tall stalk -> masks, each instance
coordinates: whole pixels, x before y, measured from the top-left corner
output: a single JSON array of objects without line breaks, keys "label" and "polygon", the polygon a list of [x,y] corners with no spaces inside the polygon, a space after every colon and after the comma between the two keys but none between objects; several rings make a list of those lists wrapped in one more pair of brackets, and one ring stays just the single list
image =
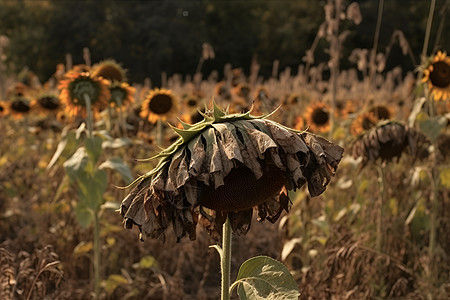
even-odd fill
[{"label": "tall stalk", "polygon": [[221,273],[222,278],[221,291],[221,300],[230,300],[230,295],[229,291],[230,289],[230,283],[231,261],[231,249],[232,245],[231,232],[231,227],[228,215],[226,221],[223,225],[222,249],[221,264]]},{"label": "tall stalk", "polygon": [[92,138],[93,126],[93,119],[92,112],[91,101],[90,96],[86,93],[83,94],[83,95],[86,107],[87,117],[86,124],[87,122],[88,133],[88,137],[91,138]]},{"label": "tall stalk", "polygon": [[231,263],[231,255],[232,239],[231,235],[232,231],[230,222],[228,217],[228,215],[224,224],[223,223],[222,238],[222,247],[215,245],[209,247],[215,248],[218,252],[220,256],[221,274],[221,300],[230,300],[230,285]]}]

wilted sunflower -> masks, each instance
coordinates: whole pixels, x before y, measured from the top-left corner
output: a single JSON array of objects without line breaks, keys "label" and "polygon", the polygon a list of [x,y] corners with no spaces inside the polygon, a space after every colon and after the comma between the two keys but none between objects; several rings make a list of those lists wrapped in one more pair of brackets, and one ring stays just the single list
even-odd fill
[{"label": "wilted sunflower", "polygon": [[164,121],[171,118],[177,113],[178,109],[177,99],[171,90],[166,89],[162,88],[156,88],[151,90],[143,103],[140,115],[142,118],[146,119],[151,123],[155,123],[160,119]]},{"label": "wilted sunflower", "polygon": [[135,88],[131,86],[126,82],[112,82],[111,86],[109,88],[111,97],[110,98],[110,104],[115,107],[122,108],[129,104],[133,103],[134,101]]},{"label": "wilted sunflower", "polygon": [[30,101],[28,99],[24,98],[19,98],[12,100],[9,104],[8,111],[10,116],[11,115],[14,119],[21,119],[26,115],[30,113],[31,111]]},{"label": "wilted sunflower", "polygon": [[331,127],[330,118],[330,109],[328,105],[322,102],[316,102],[311,105],[308,109],[306,113],[306,121],[308,125],[312,132],[318,133],[320,132],[324,133],[329,131]]},{"label": "wilted sunflower", "polygon": [[429,89],[434,97],[435,100],[448,100],[450,97],[450,57],[447,56],[446,52],[438,51],[431,61],[432,62],[427,63],[425,70],[423,71],[423,75],[422,82],[427,83]]},{"label": "wilted sunflower", "polygon": [[423,135],[412,128],[410,128],[400,123],[392,121],[388,121],[379,124],[357,138],[352,147],[352,154],[354,158],[362,157],[362,167],[364,167],[369,161],[374,162],[378,160],[385,161],[389,161],[395,158],[400,158],[401,154],[409,151],[412,156],[415,156],[417,148],[426,140]]},{"label": "wilted sunflower", "polygon": [[59,98],[66,108],[69,117],[81,115],[85,117],[86,115],[86,100],[85,96],[89,97],[93,111],[95,113],[107,107],[110,98],[109,85],[109,81],[102,78],[94,78],[88,73],[81,73],[72,70],[65,74],[65,79],[61,81],[58,87],[61,91]]},{"label": "wilted sunflower", "polygon": [[325,190],[339,163],[343,153],[342,148],[318,136],[305,132],[294,131],[268,119],[264,116],[256,117],[248,113],[227,115],[213,103],[213,110],[205,114],[202,121],[193,125],[185,125],[185,129],[173,128],[180,136],[176,142],[156,156],[160,161],[156,167],[136,180],[138,184],[122,202],[120,209],[126,228],[139,227],[141,238],[150,237],[165,240],[165,231],[171,224],[178,241],[187,234],[192,240],[196,238],[196,226],[199,222],[214,239],[219,239],[223,225],[228,215],[233,232],[244,235],[249,229],[254,208],[258,211],[259,220],[267,219],[273,223],[278,219],[283,210],[289,211],[290,203],[286,190],[297,189],[307,184],[311,196],[317,196]]},{"label": "wilted sunflower", "polygon": [[56,115],[60,109],[61,108],[61,104],[59,100],[56,96],[50,95],[44,95],[32,101],[31,106],[38,111],[43,115],[52,114]]},{"label": "wilted sunflower", "polygon": [[378,121],[373,112],[364,112],[359,115],[351,124],[350,129],[351,134],[356,136],[368,130],[376,125]]},{"label": "wilted sunflower", "polygon": [[112,82],[121,82],[126,81],[126,70],[119,64],[116,61],[112,60],[106,60],[97,64],[92,67],[91,73],[93,77],[102,77],[111,81]]}]

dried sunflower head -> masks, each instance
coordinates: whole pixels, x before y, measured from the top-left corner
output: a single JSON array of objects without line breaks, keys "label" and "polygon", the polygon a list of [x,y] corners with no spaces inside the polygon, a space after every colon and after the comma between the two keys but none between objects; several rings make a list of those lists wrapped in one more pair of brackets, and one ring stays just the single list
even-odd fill
[{"label": "dried sunflower head", "polygon": [[213,103],[213,110],[205,114],[203,120],[193,125],[184,124],[184,129],[172,128],[181,136],[171,146],[157,155],[161,159],[155,168],[137,179],[138,184],[123,201],[120,208],[126,228],[139,227],[142,238],[147,237],[165,239],[165,231],[171,224],[178,240],[187,235],[194,240],[196,236],[195,226],[199,223],[209,232],[210,236],[216,239],[220,238],[222,226],[228,215],[234,233],[244,234],[248,231],[252,217],[253,209],[257,210],[259,219],[275,222],[284,210],[288,211],[291,205],[286,190],[298,189],[307,183],[311,196],[317,196],[323,192],[334,174],[343,153],[343,149],[320,137],[309,133],[292,130],[267,119],[267,115],[259,117],[252,116],[249,112],[241,114],[226,114]]},{"label": "dried sunflower head", "polygon": [[433,95],[435,100],[446,100],[450,98],[450,58],[446,52],[438,51],[436,55],[432,59],[426,63],[425,68],[423,75],[422,82],[427,83],[428,87]]},{"label": "dried sunflower head", "polygon": [[408,152],[414,157],[419,146],[425,140],[424,136],[417,131],[400,123],[392,121],[379,123],[364,134],[360,135],[355,141],[352,147],[352,154],[354,158],[362,157],[362,168],[369,162],[373,162],[380,160],[383,162],[391,161],[395,158],[399,159],[402,154]]}]

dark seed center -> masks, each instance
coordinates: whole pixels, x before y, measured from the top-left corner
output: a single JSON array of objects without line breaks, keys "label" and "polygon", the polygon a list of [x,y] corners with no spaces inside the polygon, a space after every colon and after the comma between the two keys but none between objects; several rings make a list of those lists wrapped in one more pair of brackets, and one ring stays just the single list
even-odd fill
[{"label": "dark seed center", "polygon": [[59,103],[57,98],[48,96],[47,97],[43,97],[39,99],[38,98],[38,103],[44,108],[50,110],[55,110],[59,107]]},{"label": "dark seed center", "polygon": [[149,107],[151,112],[159,115],[160,114],[164,114],[168,112],[172,107],[172,99],[170,96],[163,94],[159,94],[152,97],[152,98],[149,104]]},{"label": "dark seed center", "polygon": [[317,109],[315,109],[312,116],[312,121],[313,119],[314,124],[321,125],[325,125],[329,120],[329,113],[325,110],[321,108]]},{"label": "dark seed center", "polygon": [[450,84],[450,65],[442,61],[437,61],[439,62],[433,63],[433,70],[430,74],[430,78],[432,85],[441,88],[445,88],[449,86]]},{"label": "dark seed center", "polygon": [[378,106],[371,109],[370,112],[374,113],[377,118],[381,120],[386,120],[390,119],[390,114],[389,110],[385,107],[381,106]]},{"label": "dark seed center", "polygon": [[28,112],[30,110],[30,106],[29,105],[26,101],[22,100],[14,100],[16,101],[12,102],[11,107],[14,111],[24,113]]},{"label": "dark seed center", "polygon": [[223,211],[241,211],[258,205],[262,203],[270,197],[275,195],[286,183],[286,177],[282,171],[274,167],[266,169],[262,177],[257,179],[251,170],[246,167],[242,166],[232,170],[224,179],[224,184],[216,189],[213,187],[207,187],[202,193],[199,199],[199,204],[214,210]]},{"label": "dark seed center", "polygon": [[197,101],[194,99],[189,99],[187,103],[189,105],[187,106],[193,107],[197,106]]}]

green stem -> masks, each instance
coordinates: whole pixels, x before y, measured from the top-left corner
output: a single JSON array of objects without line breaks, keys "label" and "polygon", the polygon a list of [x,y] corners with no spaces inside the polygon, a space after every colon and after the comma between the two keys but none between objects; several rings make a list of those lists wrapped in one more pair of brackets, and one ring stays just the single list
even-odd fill
[{"label": "green stem", "polygon": [[101,267],[100,260],[100,253],[101,249],[100,244],[100,226],[99,222],[98,211],[93,211],[94,221],[94,250],[93,248],[94,254],[94,284],[95,300],[99,299],[100,295],[100,265]]},{"label": "green stem", "polygon": [[87,118],[87,122],[86,120],[89,136],[87,137],[91,138],[92,137],[93,125],[93,118],[92,113],[91,100],[88,94],[84,92],[83,96],[85,101],[86,106]]},{"label": "green stem", "polygon": [[223,233],[221,263],[222,286],[221,293],[221,300],[230,300],[230,281],[231,259],[231,245],[232,247],[231,231],[232,231],[228,216],[223,226]]}]

